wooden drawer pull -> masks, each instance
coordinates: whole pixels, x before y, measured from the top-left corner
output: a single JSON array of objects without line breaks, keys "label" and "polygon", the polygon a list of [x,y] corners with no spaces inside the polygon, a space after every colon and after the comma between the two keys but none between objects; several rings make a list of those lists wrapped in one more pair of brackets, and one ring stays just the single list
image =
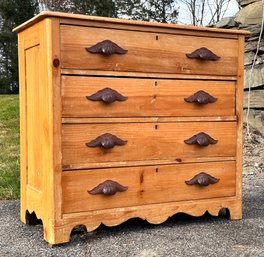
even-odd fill
[{"label": "wooden drawer pull", "polygon": [[194,176],[191,180],[187,181],[184,182],[188,185],[193,185],[208,186],[210,184],[214,184],[218,182],[219,182],[220,179],[215,178],[208,174],[203,172],[200,173]]},{"label": "wooden drawer pull", "polygon": [[101,90],[100,90],[93,94],[89,96],[86,96],[87,99],[93,101],[101,101],[107,104],[114,103],[112,102],[119,101],[126,101],[128,97],[126,97],[121,94],[115,90],[114,90],[110,88],[105,88]]},{"label": "wooden drawer pull", "polygon": [[204,47],[203,47],[201,48],[200,48],[189,54],[186,54],[187,57],[193,59],[193,58],[203,60],[209,60],[216,61],[220,59],[221,58],[208,49]]},{"label": "wooden drawer pull", "polygon": [[88,143],[86,143],[86,146],[91,147],[102,147],[106,149],[110,149],[114,147],[115,146],[122,146],[127,144],[127,141],[125,141],[121,139],[116,136],[109,133],[106,133],[102,135],[97,137],[97,138],[93,140]]},{"label": "wooden drawer pull", "polygon": [[219,141],[217,140],[216,140],[211,137],[207,134],[203,132],[201,132],[197,134],[186,140],[184,140],[185,143],[189,145],[197,144],[204,147],[209,145],[210,144],[215,144]]},{"label": "wooden drawer pull", "polygon": [[127,191],[128,187],[126,186],[124,186],[114,181],[110,180],[107,180],[105,181],[94,188],[87,193],[94,195],[100,194],[107,195],[113,195],[117,193],[118,192],[122,192]]},{"label": "wooden drawer pull", "polygon": [[113,54],[125,54],[129,51],[122,48],[115,43],[109,40],[105,40],[103,41],[98,43],[93,46],[92,46],[88,48],[84,48],[89,52],[95,54],[102,54],[108,56],[112,55]]},{"label": "wooden drawer pull", "polygon": [[189,98],[184,98],[185,101],[189,103],[193,103],[204,104],[213,103],[217,101],[217,98],[216,98],[212,96],[208,93],[202,90],[201,90],[199,91],[198,91],[191,96],[187,97]]}]

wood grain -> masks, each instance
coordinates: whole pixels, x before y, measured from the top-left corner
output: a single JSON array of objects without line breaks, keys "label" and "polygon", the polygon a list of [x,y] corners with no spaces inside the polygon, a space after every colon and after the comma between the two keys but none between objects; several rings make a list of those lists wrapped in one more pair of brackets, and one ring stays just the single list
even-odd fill
[{"label": "wood grain", "polygon": [[236,75],[231,76],[211,75],[189,74],[183,74],[161,73],[154,73],[150,72],[146,73],[139,72],[109,71],[92,70],[74,69],[61,69],[61,74],[64,75],[70,75],[87,76],[116,77],[125,77],[144,78],[165,79],[176,79],[197,80],[214,80],[223,81],[221,80],[228,81],[234,81],[238,80]]},{"label": "wood grain", "polygon": [[20,33],[18,36],[18,48],[19,70],[19,88],[20,86],[19,93],[19,100],[20,122],[20,218],[22,222],[26,223],[26,214],[25,216],[26,210],[26,190],[25,190],[27,183],[27,127],[26,98],[26,79],[25,68],[24,37],[24,33]]},{"label": "wood grain", "polygon": [[[172,157],[163,159],[153,160],[144,160],[138,161],[140,160],[132,161],[126,161],[112,162],[114,161],[107,162],[93,163],[89,163],[89,169],[109,168],[122,167],[148,166],[161,165],[178,164],[191,163],[195,163],[216,162],[235,161],[237,157],[197,157],[193,156],[195,157],[190,157],[178,158]],[[87,168],[87,164],[83,163],[85,164],[62,165],[63,171],[74,171],[75,169],[79,169],[79,170]]]},{"label": "wood grain", "polygon": [[34,24],[47,17],[66,18],[73,21],[79,21],[79,25],[83,20],[92,21],[96,21],[101,22],[101,27],[103,23],[115,24],[134,25],[140,26],[155,27],[163,29],[166,28],[176,29],[180,29],[190,31],[194,30],[195,31],[200,31],[221,33],[232,34],[239,34],[246,35],[251,33],[248,31],[242,30],[238,30],[224,29],[216,28],[202,27],[192,26],[169,24],[154,22],[138,21],[125,19],[121,19],[104,17],[92,16],[77,14],[64,13],[62,12],[43,11],[31,19],[20,25],[12,31],[19,32],[25,29]]},{"label": "wood grain", "polygon": [[[34,47],[30,48],[25,52],[26,64],[26,73],[27,79],[26,83],[27,89],[27,134],[28,132],[27,140],[28,150],[27,148],[28,158],[28,167],[27,184],[31,186],[39,191],[42,191],[43,185],[43,170],[44,160],[39,153],[41,145],[44,146],[44,137],[40,134],[42,129],[42,125],[41,121],[43,118],[43,114],[45,114],[45,110],[42,109],[43,106],[40,100],[42,96],[45,100],[45,93],[40,86],[40,49],[39,45]],[[35,120],[38,115],[39,119]]]},{"label": "wood grain", "polygon": [[[89,163],[112,162],[124,161],[147,160],[158,160],[171,158],[198,157],[231,157],[235,156],[236,150],[236,122],[226,122],[222,123],[206,122],[200,123],[190,122],[188,123],[162,123],[150,124],[146,123],[136,124],[131,123],[101,124],[63,124],[62,131],[62,163],[67,166],[69,165],[73,168],[83,167],[84,166],[89,167]],[[122,146],[117,146],[111,149],[106,150],[99,147],[93,148],[87,147],[85,144],[105,133],[110,133],[124,140],[128,141],[126,145]],[[212,136],[213,138],[218,140],[217,144],[206,147],[202,147],[195,145],[187,145],[183,141],[202,131]]]},{"label": "wood grain", "polygon": [[[126,31],[86,27],[61,25],[61,58],[62,68],[99,70],[122,71],[134,71],[145,72],[190,74],[213,75],[232,75],[237,74],[237,49],[238,45],[237,40],[229,39],[218,39],[199,37],[192,37],[181,35],[174,35],[164,34],[159,36],[158,40],[156,40],[156,35],[152,33]],[[92,54],[87,52],[85,48],[90,47],[106,39],[113,41],[121,47],[129,51],[124,55],[103,56],[99,54]],[[218,61],[202,61],[195,59],[186,58],[186,54],[192,52],[201,47],[206,47],[222,58]]]},{"label": "wood grain", "polygon": [[[102,223],[108,226],[117,225],[131,218],[139,217],[153,224],[159,224],[175,213],[184,212],[198,217],[206,211],[216,216],[221,208],[229,208],[232,219],[242,219],[242,140],[243,74],[243,58],[244,36],[247,32],[152,23],[48,12],[44,12],[16,29],[19,33],[20,120],[21,132],[21,219],[24,223],[28,222],[29,213],[34,213],[43,221],[44,239],[53,245],[68,242],[73,227],[83,223],[90,232]],[[83,101],[84,96],[109,85],[129,97],[128,101],[113,105],[111,109],[96,102],[88,103]],[[128,55],[121,56],[103,57],[89,54],[83,49],[106,38],[114,41],[130,51]],[[128,192],[119,193],[109,198],[98,195],[92,197],[86,192],[108,178],[129,186]],[[107,131],[129,142],[126,145],[107,150],[85,147],[86,143]],[[217,102],[200,108],[195,105],[182,102],[183,98],[201,89],[219,98]],[[202,46],[207,47],[221,57],[219,62],[202,62],[186,59],[185,55]],[[196,186],[187,186],[184,182],[199,172],[206,172],[220,179],[219,183],[203,188]],[[185,145],[184,140],[202,131],[219,140],[217,144],[204,147]],[[55,58],[58,65],[53,66]]]},{"label": "wood grain", "polygon": [[190,116],[192,117],[132,117],[126,118],[122,117],[108,118],[81,118],[77,117],[69,118],[70,117],[62,118],[62,123],[75,123],[94,124],[101,123],[99,124],[108,123],[148,123],[165,122],[169,123],[174,122],[203,122],[212,121],[217,122],[224,121],[222,122],[231,121],[237,121],[237,116],[216,116],[200,117],[196,117]]},{"label": "wood grain", "polygon": [[[112,117],[147,116],[230,116],[235,114],[235,83],[224,81],[197,81],[175,80],[154,80],[138,79],[114,78],[63,76],[62,79],[62,113],[63,117]],[[89,96],[107,87],[112,88],[128,98],[125,102],[115,102],[111,104],[106,104],[101,101],[95,102],[87,99],[86,96]],[[217,98],[216,102],[211,104],[201,105],[193,103],[188,103],[183,100],[200,90],[202,90]]]},{"label": "wood grain", "polygon": [[238,78],[236,90],[236,112],[238,119],[237,125],[237,129],[236,160],[237,158],[236,165],[236,188],[237,206],[239,206],[237,213],[236,211],[236,216],[237,220],[242,218],[242,185],[243,163],[243,108],[244,86],[244,37],[239,37],[239,53],[240,51],[238,66],[238,75],[237,73]]},{"label": "wood grain", "polygon": [[[148,204],[177,201],[191,200],[231,196],[235,196],[235,162],[221,163],[185,164],[174,166],[165,166],[122,168],[99,170],[92,170],[73,172],[64,172],[62,177],[63,193],[63,213],[71,213],[95,210],[127,207],[128,206],[136,206]],[[115,181],[125,186],[128,186],[128,190],[124,192],[119,192],[112,196],[96,195],[91,195],[86,191],[94,188],[94,187],[108,179]],[[207,187],[195,186],[190,186],[186,185],[185,181],[190,179],[200,172],[205,172],[221,180],[217,183]]]},{"label": "wood grain", "polygon": [[223,38],[227,38],[238,39],[239,34],[233,33],[224,33],[220,31],[211,31],[209,32],[205,30],[190,30],[191,26],[187,26],[187,29],[183,29],[174,23],[177,27],[163,27],[163,28],[155,26],[145,26],[143,25],[139,26],[135,24],[113,23],[105,23],[101,21],[91,20],[76,20],[65,18],[61,18],[60,20],[61,24],[66,25],[74,25],[90,27],[107,28],[125,30],[135,31],[139,31],[152,32],[157,34],[155,35],[159,35],[159,33],[173,34],[182,35],[197,36],[204,37]]}]

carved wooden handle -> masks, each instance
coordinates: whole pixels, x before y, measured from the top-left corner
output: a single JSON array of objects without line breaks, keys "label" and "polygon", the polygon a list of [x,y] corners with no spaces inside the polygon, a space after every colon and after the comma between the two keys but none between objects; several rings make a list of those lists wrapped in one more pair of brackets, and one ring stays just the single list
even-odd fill
[{"label": "carved wooden handle", "polygon": [[186,184],[189,185],[193,185],[208,186],[210,184],[214,184],[218,182],[219,182],[220,179],[215,178],[208,174],[203,172],[200,173],[196,175],[191,179],[189,181],[185,181]]},{"label": "carved wooden handle", "polygon": [[189,54],[186,54],[187,57],[192,59],[194,58],[202,60],[209,60],[216,61],[220,59],[221,58],[208,49],[204,47],[203,47],[201,48],[200,48]]},{"label": "carved wooden handle", "polygon": [[117,91],[110,88],[105,88],[101,90],[100,90],[93,94],[89,96],[86,96],[87,99],[93,101],[101,101],[108,104],[112,103],[116,101],[126,101],[128,97],[126,97],[119,93]]},{"label": "carved wooden handle", "polygon": [[93,140],[88,143],[86,143],[86,146],[91,147],[102,147],[106,149],[110,149],[114,147],[115,146],[122,146],[128,143],[125,141],[121,139],[116,136],[109,133],[106,133],[102,135],[97,137],[97,138]]},{"label": "carved wooden handle", "polygon": [[209,145],[210,144],[215,144],[219,141],[217,140],[216,140],[211,137],[207,134],[203,132],[201,132],[197,134],[186,140],[184,140],[185,143],[189,145],[196,144],[197,144],[204,147]]},{"label": "carved wooden handle", "polygon": [[91,190],[89,191],[88,189],[88,193],[94,195],[100,194],[107,195],[113,195],[117,193],[118,192],[123,192],[127,190],[128,188],[128,186],[124,186],[114,181],[110,180],[107,180],[97,186]]},{"label": "carved wooden handle", "polygon": [[201,90],[199,91],[198,91],[191,96],[187,97],[189,98],[184,98],[185,101],[189,103],[193,103],[204,104],[213,103],[217,101],[217,98],[216,98],[212,96],[208,93],[202,90]]},{"label": "carved wooden handle", "polygon": [[105,40],[103,41],[98,43],[88,48],[84,48],[89,52],[95,54],[102,54],[108,56],[112,55],[113,54],[126,54],[128,50],[126,50],[122,48],[115,43],[109,40]]}]

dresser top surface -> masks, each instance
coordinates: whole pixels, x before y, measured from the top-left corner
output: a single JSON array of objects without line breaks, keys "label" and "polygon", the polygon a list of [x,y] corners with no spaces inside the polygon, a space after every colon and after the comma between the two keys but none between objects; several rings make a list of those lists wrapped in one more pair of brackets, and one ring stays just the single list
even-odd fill
[{"label": "dresser top surface", "polygon": [[169,24],[154,22],[139,21],[114,18],[102,17],[96,16],[92,16],[77,14],[66,13],[60,12],[45,11],[40,13],[31,19],[20,25],[12,30],[15,32],[19,32],[36,23],[44,19],[49,17],[56,18],[61,18],[88,21],[105,22],[109,23],[118,24],[124,24],[138,26],[144,26],[153,27],[166,28],[182,30],[189,30],[196,31],[213,32],[233,34],[240,34],[247,35],[251,33],[249,31],[241,30],[234,30],[214,28],[202,27],[173,24]]}]

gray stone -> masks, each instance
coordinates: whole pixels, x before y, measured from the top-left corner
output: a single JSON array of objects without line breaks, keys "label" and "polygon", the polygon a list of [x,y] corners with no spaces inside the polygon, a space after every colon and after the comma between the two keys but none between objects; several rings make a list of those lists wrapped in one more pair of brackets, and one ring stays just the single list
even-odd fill
[{"label": "gray stone", "polygon": [[[251,88],[259,87],[260,86],[264,85],[264,64],[260,64],[262,65],[256,65],[253,70],[252,72],[251,83]],[[251,65],[249,65],[245,67],[245,79],[244,88],[248,88],[249,87],[249,83],[251,70]]]},{"label": "gray stone", "polygon": [[262,20],[263,5],[262,1],[257,1],[259,2],[255,2],[248,5],[244,8],[241,9],[237,14],[235,20],[237,23],[246,24],[244,25],[260,24]]},{"label": "gray stone", "polygon": [[239,5],[243,7],[251,3],[257,2],[262,0],[238,0],[236,1],[240,4]]},{"label": "gray stone", "polygon": [[251,37],[247,39],[247,42],[254,41],[258,41],[259,37],[260,36],[254,36],[256,37]]},{"label": "gray stone", "polygon": [[235,27],[237,24],[234,20],[235,17],[225,17],[215,24],[215,27],[220,28],[228,28]]},{"label": "gray stone", "polygon": [[[264,109],[264,90],[260,90],[262,89],[258,90],[251,90],[250,97],[250,108],[263,109]],[[245,109],[248,105],[249,90],[244,93],[244,107]]]},{"label": "gray stone", "polygon": [[[251,51],[256,52],[257,48],[257,46],[258,42],[256,41],[249,41],[251,42],[246,42],[245,45],[245,52],[249,52]],[[259,47],[259,54],[260,54],[264,53],[264,40],[261,40]]]},{"label": "gray stone", "polygon": [[260,33],[261,28],[261,24],[253,25],[240,26],[242,25],[242,23],[239,27],[239,28],[250,31],[251,33],[250,37],[258,37]]},{"label": "gray stone", "polygon": [[251,51],[246,53],[245,54],[244,59],[244,63],[245,65],[249,65],[253,63],[253,61],[255,54]]},{"label": "gray stone", "polygon": [[[248,118],[249,125],[253,128],[257,130],[263,135],[264,135],[264,110],[258,110],[250,109],[249,113]],[[246,122],[247,111],[245,108],[244,113],[244,121]]]},{"label": "gray stone", "polygon": [[256,60],[256,65],[264,63],[264,54],[259,56],[258,56]]}]

